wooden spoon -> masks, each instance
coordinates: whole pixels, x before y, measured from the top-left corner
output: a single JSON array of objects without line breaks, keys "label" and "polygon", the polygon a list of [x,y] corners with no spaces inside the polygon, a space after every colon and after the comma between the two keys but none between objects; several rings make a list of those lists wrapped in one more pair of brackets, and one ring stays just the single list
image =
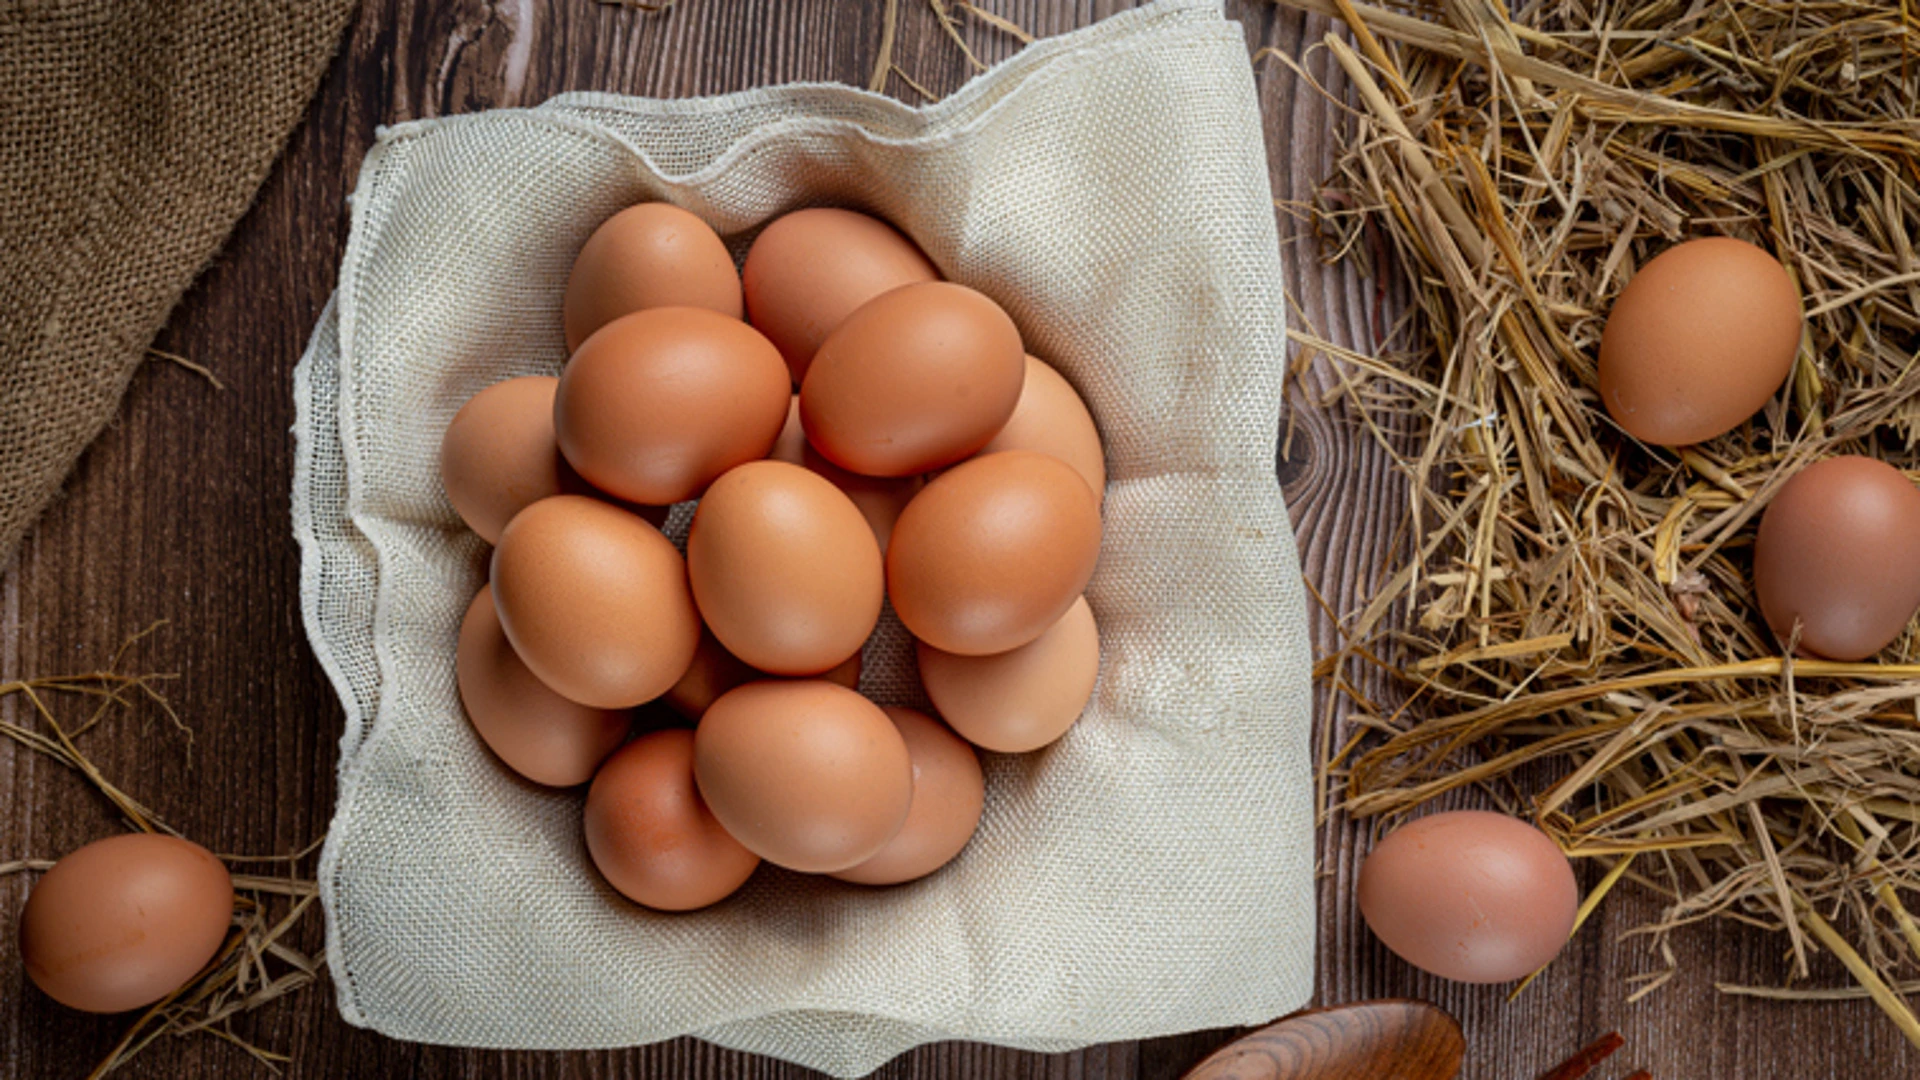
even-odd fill
[{"label": "wooden spoon", "polygon": [[1183,1080],[1452,1080],[1460,1070],[1465,1041],[1458,1023],[1449,1014],[1428,1003],[1411,1000],[1383,1000],[1298,1012],[1229,1044],[1184,1074]]}]

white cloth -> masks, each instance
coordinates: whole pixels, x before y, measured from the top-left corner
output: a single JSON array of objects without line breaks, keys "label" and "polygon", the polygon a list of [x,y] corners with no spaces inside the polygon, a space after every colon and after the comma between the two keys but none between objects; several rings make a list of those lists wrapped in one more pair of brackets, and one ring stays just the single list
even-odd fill
[{"label": "white cloth", "polygon": [[[941,103],[917,109],[846,86],[803,85],[677,102],[572,93],[538,107],[411,123],[384,131],[362,167],[338,289],[296,374],[298,452],[293,500],[307,633],[345,708],[336,813],[319,868],[330,964],[343,1017],[401,1039],[484,1047],[597,1049],[692,1035],[852,1077],[923,1041],[961,1038],[1043,1050],[1269,1020],[1311,995],[1315,936],[1308,632],[1293,538],[1274,472],[1285,351],[1280,257],[1253,80],[1242,35],[1211,0],[1165,0],[1027,49]],[[949,277],[989,293],[1014,316],[1031,351],[1056,365],[1087,399],[1105,438],[1110,477],[1101,562],[1088,594],[1102,630],[1103,667],[1092,706],[1063,742],[1030,756],[987,755],[987,809],[978,834],[957,862],[917,884],[877,891],[765,868],[734,898],[697,914],[657,915],[625,902],[601,883],[582,848],[580,795],[519,783],[486,752],[461,714],[452,665],[462,612],[484,578],[486,548],[460,524],[437,478],[437,443],[456,409],[485,384],[562,367],[561,298],[571,259],[592,228],[619,208],[651,198],[679,203],[713,224],[738,254],[766,220],[806,204],[856,206],[896,223]],[[907,641],[891,621],[869,652],[864,689],[884,702],[918,699]]]}]

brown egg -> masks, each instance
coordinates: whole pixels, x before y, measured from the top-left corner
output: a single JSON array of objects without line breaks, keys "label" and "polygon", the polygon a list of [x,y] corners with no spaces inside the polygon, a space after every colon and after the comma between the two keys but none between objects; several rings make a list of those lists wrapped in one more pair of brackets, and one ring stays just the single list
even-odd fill
[{"label": "brown egg", "polygon": [[854,867],[831,875],[841,880],[866,885],[896,884],[924,877],[950,862],[966,846],[976,829],[984,807],[984,778],[979,760],[973,748],[938,721],[911,709],[885,707],[883,711],[895,724],[907,747],[912,764],[913,792],[908,815],[901,829],[878,853]]},{"label": "brown egg", "polygon": [[871,301],[849,316],[820,348],[800,389],[801,417],[810,443],[828,460],[855,473],[880,477],[906,477],[931,471],[973,455],[999,432],[1015,411],[1025,378],[1024,350],[1015,323],[991,299],[967,287],[942,281],[900,287]]},{"label": "brown egg", "polygon": [[1357,888],[1359,908],[1370,928],[1389,949],[1413,965],[1441,977],[1467,983],[1498,983],[1523,978],[1548,962],[1567,944],[1581,897],[1570,864],[1554,841],[1526,822],[1483,810],[1434,813],[1406,824],[1382,840],[1363,862]]},{"label": "brown egg", "polygon": [[585,486],[561,456],[554,435],[553,406],[558,378],[533,376],[505,380],[480,391],[460,409],[442,437],[440,462],[441,476],[449,499],[466,524],[488,543],[496,543],[507,522],[521,509],[535,501],[567,491],[583,491]]},{"label": "brown egg", "polygon": [[808,443],[799,416],[799,399],[796,394],[792,399],[788,419],[769,458],[803,466],[827,479],[847,495],[868,521],[883,556],[887,549],[893,527],[904,508],[925,484],[924,477],[888,478],[866,476],[849,472],[828,461]]},{"label": "brown egg", "polygon": [[1100,435],[1089,410],[1072,385],[1052,367],[1029,355],[1026,359],[1025,376],[1021,396],[1013,414],[1004,427],[981,449],[981,454],[1009,450],[1027,450],[1058,457],[1077,470],[1095,494],[1097,504],[1104,499],[1106,468]]},{"label": "brown egg", "polygon": [[[704,629],[691,666],[675,685],[661,699],[684,718],[697,721],[718,697],[745,683],[773,677],[750,667],[726,650],[709,631]],[[838,666],[814,677],[857,690],[863,664],[861,653],[857,652]]]},{"label": "brown egg", "polygon": [[531,505],[510,522],[493,555],[491,570],[492,595],[505,635],[528,668],[543,682],[570,700],[601,709],[626,708],[651,700],[671,688],[692,661],[701,624],[688,588],[685,565],[678,551],[656,528],[620,509],[589,498],[563,495]]},{"label": "brown egg", "polygon": [[232,921],[234,898],[230,874],[222,862],[201,846],[168,835],[136,833],[113,836],[87,845],[59,860],[34,886],[20,918],[20,951],[27,974],[47,995],[69,1007],[93,1013],[116,1013],[150,1005],[186,984],[212,960],[225,942]]},{"label": "brown egg", "polygon": [[866,520],[855,506],[827,480],[803,468],[779,461],[757,461],[732,470],[712,485],[696,511],[687,540],[688,568],[697,607],[720,644],[751,666],[778,675],[809,675],[834,668],[858,652],[877,623],[885,591],[882,559]]},{"label": "brown egg", "polygon": [[761,677],[757,672],[724,648],[704,626],[690,665],[677,682],[663,696],[662,700],[682,716],[697,721],[714,700],[733,688]]},{"label": "brown egg", "polygon": [[1847,661],[1868,659],[1899,637],[1920,605],[1920,491],[1902,472],[1880,461],[1856,455],[1821,460],[1800,470],[1782,486],[1763,514],[1754,548],[1754,581],[1763,616],[1784,645],[1799,623],[1799,649],[1812,655]]},{"label": "brown egg", "polygon": [[572,351],[602,326],[621,316],[650,308],[691,307],[707,309],[737,321],[744,313],[741,281],[723,240],[704,222],[690,212],[667,203],[651,202],[630,207],[609,218],[588,239],[574,262],[562,307],[568,351]]},{"label": "brown egg", "polygon": [[776,345],[788,362],[795,386],[804,379],[814,353],[836,327],[858,307],[882,293],[902,285],[939,279],[938,271],[911,241],[877,218],[843,209],[817,208],[791,212],[768,225],[751,245],[742,272],[746,306],[751,321]]},{"label": "brown egg", "polygon": [[1617,298],[1604,326],[1599,355],[1599,389],[1606,409],[1627,433],[1654,445],[1677,446],[1701,442],[1729,431],[1759,411],[1788,377],[1801,336],[1803,321],[1800,298],[1784,267],[1768,252],[1738,239],[1718,237],[1688,241],[1665,251],[1638,270]]},{"label": "brown egg", "polygon": [[923,642],[917,643],[918,665],[924,687],[940,715],[964,738],[985,750],[1021,754],[1048,745],[1064,735],[1083,712],[1093,692],[1099,668],[1100,650],[1098,632],[1089,604],[1081,596],[1063,617],[1036,639],[1008,652],[984,656],[960,656],[943,652]]},{"label": "brown egg", "polygon": [[621,745],[629,730],[630,718],[625,711],[596,709],[568,700],[542,683],[516,654],[502,632],[489,587],[484,585],[471,603],[461,628],[456,656],[456,672],[460,696],[468,718],[483,741],[511,770],[534,782],[560,788],[586,783],[603,760]]},{"label": "brown egg", "polygon": [[913,794],[913,770],[908,748],[897,727],[877,705],[843,687],[815,679],[753,682],[724,694],[702,717],[695,736],[695,773],[700,791],[717,818],[745,847],[776,865],[803,872],[828,873],[848,869],[873,857],[900,831],[908,815]]},{"label": "brown egg", "polygon": [[1002,653],[1029,643],[1056,624],[1086,589],[1099,555],[1101,520],[1091,492],[1075,470],[1056,458],[1027,451],[1009,451],[972,459],[936,477],[908,506],[897,523],[886,562],[887,593],[903,624],[915,637],[942,651],[968,657]]},{"label": "brown egg", "polygon": [[761,861],[729,834],[702,799],[693,778],[694,732],[683,729],[669,729],[646,734],[626,745],[599,770],[588,793],[584,814],[585,842],[593,862],[610,885],[636,903],[662,911],[687,911],[711,905],[739,890]]},{"label": "brown egg", "polygon": [[696,497],[719,475],[735,465],[765,457],[784,424],[789,396],[788,376],[776,350],[751,327],[710,311],[685,307],[651,309],[616,319],[591,336],[573,355],[561,377],[555,404],[556,440],[569,463],[591,484],[620,498],[646,504],[667,505]]},{"label": "brown egg", "polygon": [[[496,544],[508,521],[528,504],[560,493],[600,496],[566,461],[558,447],[554,426],[554,405],[559,378],[549,376],[530,376],[505,380],[480,391],[461,408],[442,437],[440,464],[443,484],[451,502],[464,521],[487,543]],[[666,520],[667,507],[620,503],[626,509],[659,526]]]}]

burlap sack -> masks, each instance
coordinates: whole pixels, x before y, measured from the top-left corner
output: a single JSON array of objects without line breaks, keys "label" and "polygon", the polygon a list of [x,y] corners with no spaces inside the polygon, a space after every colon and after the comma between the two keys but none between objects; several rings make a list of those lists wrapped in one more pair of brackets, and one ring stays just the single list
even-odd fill
[{"label": "burlap sack", "polygon": [[354,5],[352,0],[170,2],[166,0],[37,0],[0,9],[0,269],[0,564],[7,563],[24,532],[116,409],[131,376],[167,315],[249,205],[286,137],[301,116]]},{"label": "burlap sack", "polygon": [[[406,125],[386,132],[363,168],[337,294],[297,375],[299,452],[294,497],[308,632],[346,707],[337,812],[319,870],[339,1006],[345,1018],[403,1039],[490,1047],[583,1048],[631,1045],[687,1033],[850,1077],[924,1041],[962,1038],[1047,1050],[1272,1018],[1310,996],[1314,950],[1308,640],[1294,547],[1273,471],[1284,356],[1281,268],[1253,81],[1241,33],[1209,2],[1170,0],[1031,48],[940,104],[919,110],[842,86],[800,86],[687,102],[572,94],[541,107]],[[565,358],[558,311],[570,260],[591,229],[617,209],[647,198],[682,203],[742,248],[772,216],[811,203],[863,206],[908,231],[948,276],[992,294],[1014,315],[1032,351],[1058,365],[1090,402],[1111,463],[1102,562],[1088,594],[1103,629],[1103,668],[1092,707],[1062,743],[1032,756],[988,756],[988,807],[978,835],[955,864],[911,886],[875,891],[764,867],[737,896],[699,914],[656,915],[623,901],[600,881],[582,850],[579,795],[519,783],[485,751],[461,715],[452,667],[458,623],[484,574],[486,549],[456,518],[437,479],[436,444],[458,405],[483,386],[513,374],[558,371]],[[869,651],[865,690],[884,701],[916,699],[902,635],[892,625]]]}]

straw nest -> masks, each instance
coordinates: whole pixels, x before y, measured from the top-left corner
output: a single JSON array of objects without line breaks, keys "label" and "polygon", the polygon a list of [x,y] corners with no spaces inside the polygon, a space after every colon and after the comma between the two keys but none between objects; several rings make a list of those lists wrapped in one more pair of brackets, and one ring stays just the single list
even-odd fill
[{"label": "straw nest", "polygon": [[[1903,3],[1529,0],[1448,0],[1386,10],[1338,0],[1278,0],[1345,19],[1353,32],[1321,41],[1353,86],[1339,164],[1312,212],[1331,259],[1354,261],[1378,283],[1398,278],[1411,302],[1371,358],[1302,335],[1303,345],[1341,365],[1346,414],[1391,454],[1408,481],[1404,532],[1365,609],[1339,620],[1342,645],[1317,672],[1355,702],[1356,735],[1330,762],[1352,815],[1397,814],[1471,785],[1513,797],[1571,854],[1609,866],[1582,917],[1624,878],[1665,898],[1664,917],[1645,929],[1657,949],[1686,924],[1718,916],[1771,928],[1791,943],[1789,985],[1804,979],[1817,948],[1837,955],[1857,982],[1918,1045],[1920,1030],[1900,985],[1920,970],[1920,931],[1910,913],[1920,889],[1920,643],[1911,629],[1872,663],[1796,660],[1765,628],[1749,582],[1757,516],[1796,469],[1830,454],[1867,453],[1914,473],[1920,461],[1920,273],[1911,242],[1920,226],[1920,24]],[[1608,306],[1637,266],[1680,239],[1734,234],[1776,253],[1801,291],[1809,325],[1789,382],[1762,413],[1729,435],[1678,451],[1640,445],[1611,423],[1595,395],[1597,345]],[[1396,700],[1372,700],[1356,688],[1365,665],[1389,673]],[[1781,996],[1837,996],[1833,991],[1727,989]]]}]

